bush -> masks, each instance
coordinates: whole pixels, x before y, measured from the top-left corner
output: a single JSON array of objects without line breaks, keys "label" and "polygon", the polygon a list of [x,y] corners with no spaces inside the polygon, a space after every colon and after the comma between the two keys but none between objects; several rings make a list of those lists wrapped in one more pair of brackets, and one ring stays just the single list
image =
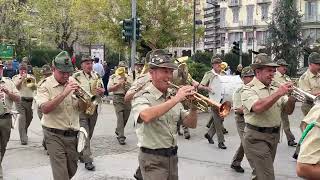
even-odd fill
[{"label": "bush", "polygon": [[35,66],[40,67],[41,67],[46,64],[50,64],[54,58],[61,50],[55,49],[35,49],[31,51],[31,62],[30,60],[31,65],[35,67]]},{"label": "bush", "polygon": [[199,81],[197,82],[201,82],[202,79],[205,73],[206,72],[210,70],[211,68],[211,67],[203,63],[200,63],[189,60],[187,63],[188,64],[188,68],[189,72],[194,80]]}]

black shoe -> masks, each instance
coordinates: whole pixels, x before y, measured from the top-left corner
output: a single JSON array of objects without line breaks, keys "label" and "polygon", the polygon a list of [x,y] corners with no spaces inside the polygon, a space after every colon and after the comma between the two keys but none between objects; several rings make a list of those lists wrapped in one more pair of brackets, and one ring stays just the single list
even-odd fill
[{"label": "black shoe", "polygon": [[184,135],[179,131],[178,130],[178,135],[180,136]]},{"label": "black shoe", "polygon": [[218,147],[221,149],[227,149],[227,148],[224,144],[223,142],[222,142],[218,144]]},{"label": "black shoe", "polygon": [[125,139],[126,138],[117,138],[120,145],[125,145],[126,144]]},{"label": "black shoe", "polygon": [[203,136],[208,140],[209,144],[214,144],[214,142],[212,138],[210,137],[208,133],[207,133]]},{"label": "black shoe", "polygon": [[292,157],[293,158],[297,160],[298,156],[298,153],[295,152]]},{"label": "black shoe", "polygon": [[115,132],[115,133],[118,138],[119,134],[116,130]]},{"label": "black shoe", "polygon": [[188,140],[191,138],[190,134],[186,134],[184,135],[186,140],[187,138]]},{"label": "black shoe", "polygon": [[223,134],[227,134],[228,132],[225,128],[222,130]]},{"label": "black shoe", "polygon": [[235,171],[240,173],[244,173],[244,169],[240,166],[237,166],[231,165],[231,168],[235,170]]},{"label": "black shoe", "polygon": [[21,145],[27,145],[29,143],[27,142],[21,142]]},{"label": "black shoe", "polygon": [[294,140],[290,140],[289,142],[288,140],[288,146],[296,147],[297,145],[297,144]]},{"label": "black shoe", "polygon": [[85,163],[85,168],[90,171],[95,171],[95,167],[92,162],[87,162],[89,163]]}]

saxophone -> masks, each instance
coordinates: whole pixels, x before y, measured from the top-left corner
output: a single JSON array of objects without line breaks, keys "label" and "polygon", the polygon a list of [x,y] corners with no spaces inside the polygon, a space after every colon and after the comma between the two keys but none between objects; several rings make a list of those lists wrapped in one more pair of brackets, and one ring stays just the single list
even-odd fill
[{"label": "saxophone", "polygon": [[101,78],[99,77],[97,77],[93,82],[90,88],[91,90],[91,94],[95,96],[96,97],[94,102],[88,103],[87,105],[87,109],[86,107],[85,113],[89,115],[93,115],[96,109],[98,104],[102,102],[102,99],[100,95],[96,93],[97,88],[99,88],[103,87],[102,84],[103,83]]}]

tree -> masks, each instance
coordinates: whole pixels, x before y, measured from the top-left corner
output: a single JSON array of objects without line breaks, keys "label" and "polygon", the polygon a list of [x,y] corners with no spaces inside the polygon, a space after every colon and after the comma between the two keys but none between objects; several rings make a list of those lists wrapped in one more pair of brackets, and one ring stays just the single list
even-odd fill
[{"label": "tree", "polygon": [[281,0],[283,1],[278,1],[272,14],[272,19],[268,26],[269,38],[268,37],[267,48],[274,56],[275,54],[275,59],[284,59],[290,66],[289,73],[293,76],[296,72],[298,64],[298,60],[301,54],[304,43],[301,36],[301,16],[296,8],[294,0]]}]

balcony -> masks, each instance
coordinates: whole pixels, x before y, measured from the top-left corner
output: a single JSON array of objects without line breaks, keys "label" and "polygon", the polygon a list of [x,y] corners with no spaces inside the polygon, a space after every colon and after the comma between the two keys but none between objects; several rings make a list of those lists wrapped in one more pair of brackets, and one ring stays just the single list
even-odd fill
[{"label": "balcony", "polygon": [[272,0],[257,0],[257,4],[263,4],[268,3],[272,3]]},{"label": "balcony", "polygon": [[228,6],[231,7],[236,7],[241,6],[241,0],[228,0]]}]

